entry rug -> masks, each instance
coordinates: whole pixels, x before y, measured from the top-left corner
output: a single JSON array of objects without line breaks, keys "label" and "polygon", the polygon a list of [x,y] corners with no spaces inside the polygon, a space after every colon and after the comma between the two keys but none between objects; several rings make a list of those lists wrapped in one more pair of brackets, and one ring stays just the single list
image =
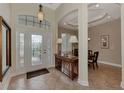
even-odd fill
[{"label": "entry rug", "polygon": [[43,69],[37,70],[35,71],[27,72],[27,79],[29,79],[37,76],[42,75],[49,73],[49,71],[45,68]]}]

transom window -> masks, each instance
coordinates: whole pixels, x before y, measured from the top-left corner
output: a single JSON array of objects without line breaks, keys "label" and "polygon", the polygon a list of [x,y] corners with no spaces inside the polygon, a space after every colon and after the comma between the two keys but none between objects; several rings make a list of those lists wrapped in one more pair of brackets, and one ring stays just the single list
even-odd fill
[{"label": "transom window", "polygon": [[39,27],[40,28],[49,29],[50,27],[50,23],[46,20],[44,19],[41,23],[39,22],[37,17],[30,15],[19,15],[18,18],[19,25],[20,24],[27,26]]}]

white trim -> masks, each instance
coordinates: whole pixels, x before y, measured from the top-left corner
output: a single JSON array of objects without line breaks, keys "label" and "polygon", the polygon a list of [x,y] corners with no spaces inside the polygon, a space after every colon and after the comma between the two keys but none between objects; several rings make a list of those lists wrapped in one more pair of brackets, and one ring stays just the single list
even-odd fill
[{"label": "white trim", "polygon": [[78,81],[77,82],[81,85],[85,86],[89,86],[89,82],[87,81],[83,81],[78,79]]},{"label": "white trim", "polygon": [[98,63],[100,63],[113,66],[117,67],[121,67],[119,68],[123,67],[119,64],[117,64],[105,61],[98,61]]},{"label": "white trim", "polygon": [[51,68],[55,68],[55,65],[51,65],[45,68],[47,68],[47,69]]},{"label": "white trim", "polygon": [[120,84],[121,88],[123,88],[124,90],[124,84],[121,80],[121,86]]}]

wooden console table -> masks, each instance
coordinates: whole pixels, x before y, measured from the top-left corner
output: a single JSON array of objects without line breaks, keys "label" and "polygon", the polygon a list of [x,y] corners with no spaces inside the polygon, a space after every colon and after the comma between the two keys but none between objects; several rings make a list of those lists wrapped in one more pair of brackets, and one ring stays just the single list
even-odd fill
[{"label": "wooden console table", "polygon": [[69,78],[73,80],[77,75],[78,77],[78,57],[71,57],[71,58],[59,55],[55,54],[55,68],[67,75]]}]

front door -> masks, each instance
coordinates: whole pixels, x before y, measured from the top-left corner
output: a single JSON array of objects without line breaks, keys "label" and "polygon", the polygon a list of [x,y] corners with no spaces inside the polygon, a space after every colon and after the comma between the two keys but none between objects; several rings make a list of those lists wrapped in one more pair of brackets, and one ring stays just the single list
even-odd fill
[{"label": "front door", "polygon": [[24,72],[27,72],[36,70],[44,68],[47,68],[50,63],[51,59],[50,60],[51,56],[51,40],[50,33],[46,32],[42,32],[38,31],[38,32],[33,31],[29,31],[21,32],[18,31],[16,35],[17,41],[17,53],[16,51],[17,55],[16,60],[17,60],[16,65],[17,63],[16,67],[17,65],[17,70],[24,70]]}]

